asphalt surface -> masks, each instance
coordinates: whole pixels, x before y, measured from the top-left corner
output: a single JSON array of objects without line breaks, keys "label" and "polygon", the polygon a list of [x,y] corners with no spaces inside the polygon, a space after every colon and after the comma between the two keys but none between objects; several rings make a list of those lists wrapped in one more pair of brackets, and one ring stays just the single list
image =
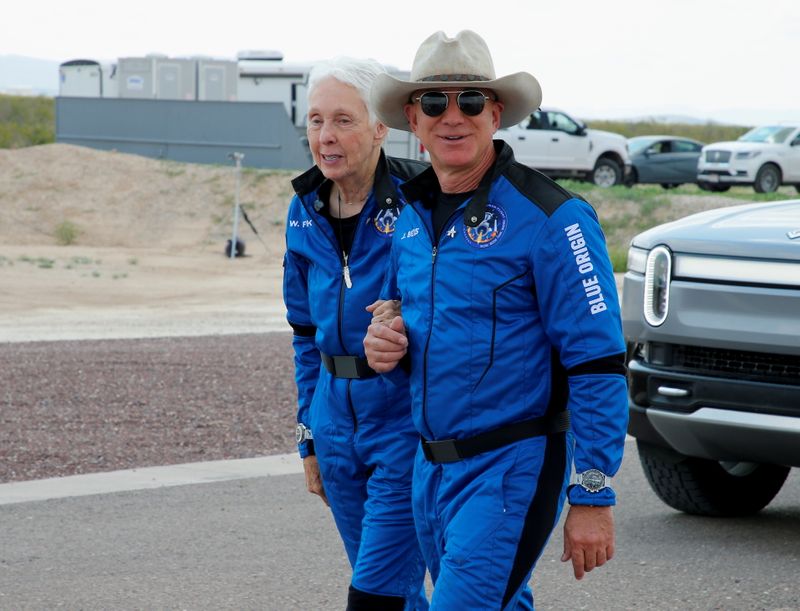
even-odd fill
[{"label": "asphalt surface", "polygon": [[[65,479],[57,489],[51,482],[0,485],[0,609],[224,609],[313,610],[344,609],[350,571],[331,519],[323,504],[305,492],[298,462],[288,458],[188,466],[107,474],[104,483],[85,475]],[[611,563],[576,582],[568,566],[559,562],[562,540],[559,527],[539,563],[533,581],[537,609],[762,609],[777,610],[800,609],[800,477],[795,469],[775,501],[758,516],[748,519],[703,519],[680,514],[661,504],[645,483],[633,443],[628,443],[622,468],[614,483],[621,500],[616,511],[618,552]]]}]

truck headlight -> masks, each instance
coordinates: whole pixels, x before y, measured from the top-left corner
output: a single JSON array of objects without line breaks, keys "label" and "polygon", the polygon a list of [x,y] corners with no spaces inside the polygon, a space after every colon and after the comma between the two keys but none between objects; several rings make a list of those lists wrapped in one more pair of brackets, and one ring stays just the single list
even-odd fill
[{"label": "truck headlight", "polygon": [[647,258],[645,275],[644,296],[644,315],[646,322],[652,326],[661,326],[667,317],[669,305],[669,291],[671,275],[671,252],[664,246],[659,246],[650,251]]},{"label": "truck headlight", "polygon": [[647,250],[633,246],[631,246],[628,251],[627,266],[628,271],[634,272],[643,275],[646,270],[646,264],[648,252]]},{"label": "truck headlight", "polygon": [[735,153],[735,158],[740,160],[744,160],[751,159],[755,158],[761,154],[761,151],[744,151]]}]

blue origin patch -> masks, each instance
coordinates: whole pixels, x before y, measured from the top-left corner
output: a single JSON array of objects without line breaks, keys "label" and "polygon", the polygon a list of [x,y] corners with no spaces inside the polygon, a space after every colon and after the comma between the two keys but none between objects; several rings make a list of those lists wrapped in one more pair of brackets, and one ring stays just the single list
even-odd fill
[{"label": "blue origin patch", "polygon": [[379,234],[385,237],[391,237],[395,230],[395,224],[400,213],[399,208],[388,208],[390,209],[380,210],[373,220],[373,225]]},{"label": "blue origin patch", "polygon": [[505,211],[501,208],[493,204],[487,204],[484,219],[477,227],[464,226],[464,235],[468,243],[477,248],[486,248],[495,244],[500,238],[506,229],[507,221],[507,217]]}]

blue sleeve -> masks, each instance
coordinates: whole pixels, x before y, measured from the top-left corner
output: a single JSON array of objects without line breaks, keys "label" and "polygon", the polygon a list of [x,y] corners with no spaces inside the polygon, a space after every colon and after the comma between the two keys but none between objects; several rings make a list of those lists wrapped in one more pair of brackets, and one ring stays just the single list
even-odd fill
[{"label": "blue sleeve", "polygon": [[[293,330],[293,340],[295,372],[298,400],[297,422],[309,425],[309,410],[319,376],[321,357],[315,343],[316,328],[311,319],[308,298],[308,262],[302,257],[287,249],[284,259],[283,293],[287,312],[287,319]],[[307,442],[299,444],[298,448],[301,458],[313,453],[313,445]]]},{"label": "blue sleeve", "polygon": [[[558,353],[568,376],[569,394],[568,404],[575,441],[574,466],[577,473],[596,468],[611,477],[616,473],[621,463],[627,427],[628,407],[624,354],[625,350],[616,284],[603,233],[593,209],[583,201],[573,199],[562,205],[547,221],[542,232],[534,239],[533,260],[536,290],[547,335]],[[615,504],[615,493],[610,487],[593,494],[578,486],[571,486],[568,495],[571,504],[610,505]]]}]

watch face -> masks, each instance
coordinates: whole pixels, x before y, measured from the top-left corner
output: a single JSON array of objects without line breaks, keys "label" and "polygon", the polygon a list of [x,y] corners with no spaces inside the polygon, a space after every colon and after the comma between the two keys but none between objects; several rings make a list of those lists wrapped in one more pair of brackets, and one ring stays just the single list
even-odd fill
[{"label": "watch face", "polygon": [[296,443],[300,443],[305,440],[304,439],[305,428],[302,424],[298,424],[296,428]]},{"label": "watch face", "polygon": [[597,492],[605,486],[605,476],[601,471],[594,469],[590,469],[582,473],[581,483],[582,487],[591,492]]}]

